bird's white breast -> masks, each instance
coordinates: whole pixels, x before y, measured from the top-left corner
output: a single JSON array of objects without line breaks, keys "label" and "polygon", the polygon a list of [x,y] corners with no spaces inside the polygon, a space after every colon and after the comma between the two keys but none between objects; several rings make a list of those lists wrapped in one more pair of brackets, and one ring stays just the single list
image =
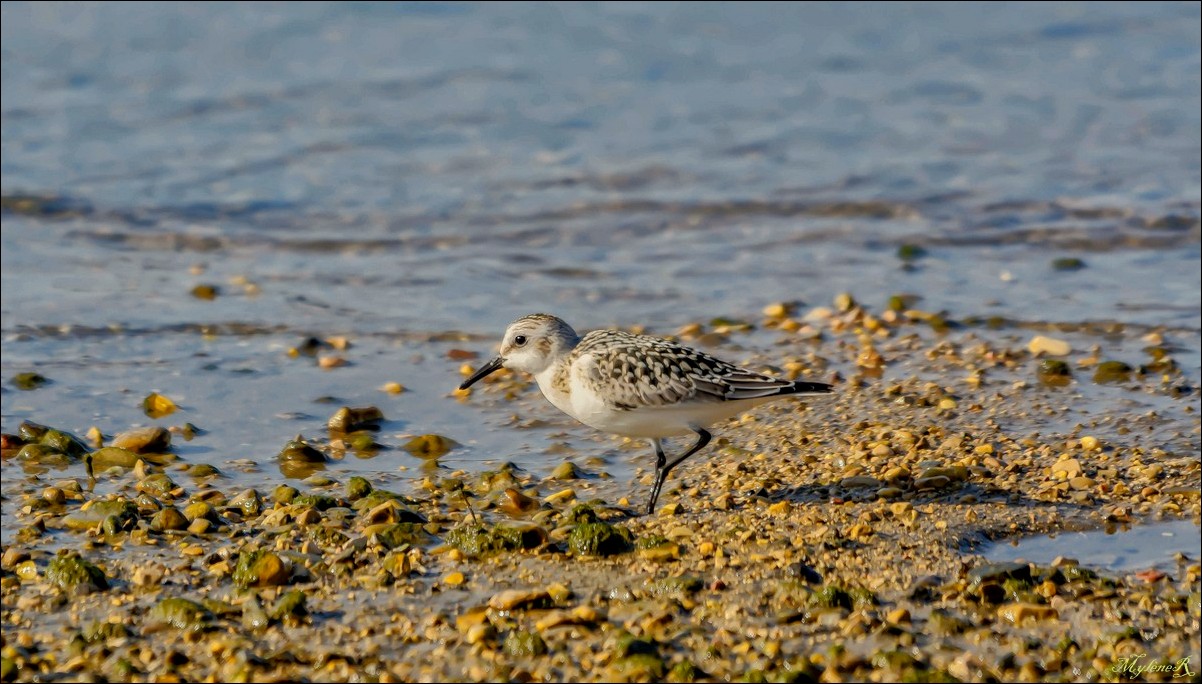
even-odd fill
[{"label": "bird's white breast", "polygon": [[[772,398],[759,401],[725,402],[704,401],[662,406],[646,406],[633,409],[620,409],[615,407],[614,398],[604,396],[604,384],[586,381],[592,358],[586,354],[575,358],[571,367],[558,372],[558,363],[534,376],[543,394],[557,408],[584,424],[602,431],[634,438],[659,438],[688,434],[698,427],[705,427],[738,414]],[[556,382],[556,372],[566,373]]]}]

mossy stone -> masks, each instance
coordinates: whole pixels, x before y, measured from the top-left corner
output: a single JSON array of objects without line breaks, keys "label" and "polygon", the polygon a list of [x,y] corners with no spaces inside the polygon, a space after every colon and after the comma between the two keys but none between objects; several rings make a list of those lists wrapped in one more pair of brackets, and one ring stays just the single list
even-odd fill
[{"label": "mossy stone", "polygon": [[445,541],[456,548],[469,557],[476,557],[502,550],[490,527],[478,524],[461,526],[451,530],[446,534]]},{"label": "mossy stone", "polygon": [[320,451],[310,445],[299,435],[297,438],[286,443],[283,449],[278,453],[278,459],[283,462],[316,463],[323,463],[327,460],[325,455]]},{"label": "mossy stone", "polygon": [[290,504],[299,493],[297,489],[289,485],[278,485],[273,491],[273,500],[278,503],[283,504]]},{"label": "mossy stone", "polygon": [[338,500],[331,496],[319,494],[307,494],[296,496],[290,503],[294,506],[308,506],[320,511],[324,511],[334,507],[338,506]]},{"label": "mossy stone", "polygon": [[508,634],[503,645],[503,652],[512,657],[532,657],[546,654],[548,650],[545,641],[537,632],[516,630]]},{"label": "mossy stone", "polygon": [[244,587],[257,586],[275,586],[287,583],[290,573],[282,559],[276,554],[263,548],[249,551],[243,551],[239,556],[233,574],[234,583]]},{"label": "mossy stone", "polygon": [[49,429],[44,433],[39,441],[43,445],[75,459],[81,458],[90,451],[89,447],[77,437],[69,433],[55,429]]},{"label": "mossy stone", "polygon": [[60,554],[49,562],[45,575],[45,581],[50,584],[70,594],[89,593],[96,591],[108,590],[109,586],[104,572],[99,568],[76,553],[72,552],[65,552]]},{"label": "mossy stone", "polygon": [[67,528],[75,530],[86,530],[93,529],[99,524],[110,518],[115,518],[118,524],[119,529],[127,529],[135,523],[138,517],[138,507],[134,502],[124,499],[92,501],[87,507],[72,512],[63,517],[63,523]]},{"label": "mossy stone", "polygon": [[19,373],[12,378],[11,383],[20,390],[27,391],[35,390],[48,382],[47,377],[35,372],[28,372],[24,373]]},{"label": "mossy stone", "polygon": [[626,552],[632,549],[632,536],[629,530],[602,522],[587,522],[576,525],[568,536],[568,547],[575,555],[608,556]]},{"label": "mossy stone", "polygon": [[156,496],[161,496],[175,489],[177,485],[169,476],[164,473],[156,473],[148,476],[142,480],[137,484],[137,490]]},{"label": "mossy stone", "polygon": [[309,614],[307,609],[306,596],[302,591],[294,590],[284,594],[277,599],[270,612],[270,618],[288,623],[296,623]]},{"label": "mossy stone", "polygon": [[257,516],[262,511],[263,502],[259,493],[254,489],[245,489],[228,502],[228,505],[236,508],[241,511],[244,517],[249,518]]},{"label": "mossy stone", "polygon": [[1094,382],[1100,384],[1119,383],[1128,381],[1133,370],[1132,366],[1120,361],[1105,361],[1097,365],[1093,378]]},{"label": "mossy stone", "polygon": [[389,549],[393,549],[404,545],[417,546],[430,540],[429,535],[420,523],[412,522],[399,522],[386,525],[378,531],[374,532],[374,536],[380,544]]},{"label": "mossy stone", "polygon": [[173,506],[169,506],[155,513],[150,522],[150,530],[158,532],[180,530],[187,528],[189,522],[185,515]]},{"label": "mossy stone", "polygon": [[577,504],[563,516],[565,523],[570,524],[589,523],[600,522],[600,518],[591,506],[587,504]]},{"label": "mossy stone", "polygon": [[16,458],[19,460],[42,465],[55,466],[67,466],[71,464],[71,459],[66,455],[50,447],[40,444],[25,444],[18,452]]},{"label": "mossy stone", "polygon": [[90,643],[112,639],[124,638],[131,635],[130,631],[124,624],[105,621],[94,621],[88,625],[85,629],[81,630],[81,634],[86,642]]},{"label": "mossy stone", "polygon": [[134,468],[140,458],[139,455],[129,450],[118,447],[108,446],[97,450],[91,453],[91,457],[93,468],[103,470],[111,467]]},{"label": "mossy stone", "polygon": [[353,476],[347,481],[346,490],[347,499],[353,502],[363,498],[372,493],[373,488],[369,481],[362,477],[358,476]]},{"label": "mossy stone", "polygon": [[614,660],[607,669],[607,674],[614,681],[659,681],[663,679],[666,667],[663,661],[659,656],[650,654],[636,654]]},{"label": "mossy stone", "polygon": [[704,586],[703,580],[695,576],[686,575],[673,577],[663,577],[650,581],[646,586],[647,592],[654,596],[679,596],[691,594],[701,590]]},{"label": "mossy stone", "polygon": [[199,603],[180,597],[173,597],[161,600],[151,608],[147,615],[150,621],[186,631],[199,631],[207,627],[212,616],[209,610]]},{"label": "mossy stone", "polygon": [[852,599],[845,588],[840,585],[834,584],[828,584],[808,596],[807,600],[807,604],[812,607],[825,608],[837,608],[850,609],[852,606]]}]

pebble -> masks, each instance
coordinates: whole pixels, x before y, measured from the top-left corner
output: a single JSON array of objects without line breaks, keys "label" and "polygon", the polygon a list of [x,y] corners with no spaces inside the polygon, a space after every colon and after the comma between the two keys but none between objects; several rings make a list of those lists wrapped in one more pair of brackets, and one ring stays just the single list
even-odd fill
[{"label": "pebble", "polygon": [[493,609],[507,611],[547,602],[550,598],[550,593],[545,590],[507,590],[494,595],[488,600],[488,606]]},{"label": "pebble", "polygon": [[1058,475],[1061,479],[1070,480],[1082,474],[1082,469],[1080,463],[1077,459],[1068,458],[1057,461],[1053,464],[1051,468],[1053,475]]},{"label": "pebble", "polygon": [[938,489],[948,486],[953,481],[948,477],[940,475],[940,476],[929,477],[917,479],[914,482],[915,489],[920,491]]},{"label": "pebble", "polygon": [[997,616],[1001,619],[1017,625],[1029,618],[1037,620],[1059,619],[1059,614],[1055,609],[1048,606],[1028,603],[1010,603],[998,607]]},{"label": "pebble", "polygon": [[1072,488],[1076,490],[1088,490],[1095,486],[1096,481],[1091,478],[1082,476],[1078,476],[1071,479],[1069,483]]},{"label": "pebble", "polygon": [[1029,352],[1035,355],[1060,356],[1065,356],[1072,352],[1072,346],[1066,341],[1040,335],[1032,338],[1027,346]]},{"label": "pebble", "polygon": [[861,487],[876,488],[881,488],[881,481],[875,478],[867,476],[854,476],[845,478],[839,482],[841,487],[848,488],[857,488]]},{"label": "pebble", "polygon": [[768,506],[767,510],[768,514],[775,516],[783,516],[788,514],[791,509],[791,505],[789,501],[782,500]]}]

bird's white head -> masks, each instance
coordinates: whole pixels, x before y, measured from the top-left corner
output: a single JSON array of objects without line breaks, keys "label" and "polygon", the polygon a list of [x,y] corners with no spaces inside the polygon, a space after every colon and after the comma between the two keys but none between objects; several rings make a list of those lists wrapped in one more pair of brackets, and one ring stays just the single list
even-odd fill
[{"label": "bird's white head", "polygon": [[461,384],[460,388],[465,389],[489,374],[503,367],[533,374],[537,374],[547,369],[558,357],[574,348],[580,339],[576,332],[560,318],[546,314],[531,314],[517,319],[507,327],[501,346],[499,356],[483,366]]}]

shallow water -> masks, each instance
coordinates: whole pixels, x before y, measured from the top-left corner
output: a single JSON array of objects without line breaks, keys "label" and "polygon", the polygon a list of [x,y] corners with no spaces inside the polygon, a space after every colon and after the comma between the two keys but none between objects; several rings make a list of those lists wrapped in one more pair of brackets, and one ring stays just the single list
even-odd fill
[{"label": "shallow water", "polygon": [[1202,537],[1197,523],[1187,520],[1178,520],[1131,526],[1125,529],[1103,530],[1083,532],[1068,532],[1024,538],[1013,542],[1000,542],[985,550],[984,556],[996,562],[1023,560],[1047,566],[1057,557],[1069,555],[1083,566],[1118,573],[1126,573],[1149,569],[1174,572],[1178,570],[1178,554],[1184,554],[1189,562],[1196,563],[1202,556]]},{"label": "shallow water", "polygon": [[[109,433],[152,422],[139,410],[142,396],[161,391],[183,407],[163,425],[193,422],[207,432],[178,450],[190,462],[211,462],[236,481],[262,487],[285,479],[272,458],[288,438],[317,435],[338,405],[378,405],[388,418],[379,441],[396,446],[409,434],[441,433],[464,443],[440,463],[474,472],[507,460],[544,475],[565,457],[546,453],[562,442],[610,459],[608,470],[622,482],[647,461],[576,425],[530,394],[515,402],[450,399],[461,363],[446,356],[454,347],[489,354],[507,321],[534,310],[557,313],[581,329],[642,324],[656,334],[717,316],[749,319],[776,300],[826,306],[842,290],[879,310],[895,292],[919,294],[922,309],[1009,321],[986,335],[1016,344],[1052,324],[1080,350],[1098,343],[1109,356],[1140,363],[1143,331],[1163,330],[1189,383],[1200,381],[1199,15],[1191,4],[869,5],[495,5],[491,4],[57,5],[3,4],[3,228],[0,234],[3,430],[29,419],[82,433],[95,424]],[[1072,389],[1074,412],[1039,427],[1068,432],[1081,415],[1159,410],[1174,419],[1196,402],[1083,384]],[[351,338],[350,366],[328,371],[286,354],[308,336]],[[331,464],[330,470],[417,477],[423,463],[396,450]],[[24,370],[41,372],[52,384],[24,393],[6,383]],[[1050,267],[1057,257],[1079,257],[1086,268],[1065,273]],[[907,265],[896,254],[906,244],[922,245],[927,255]],[[740,341],[763,352],[778,339],[765,332]],[[1105,335],[1076,324],[1118,325],[1136,335]],[[194,285],[218,285],[213,302],[189,296]],[[386,380],[409,388],[397,397],[377,391]],[[1174,448],[1198,448],[1187,427]],[[512,416],[547,424],[515,431]],[[832,359],[832,371],[849,372],[850,359]],[[738,362],[747,348],[716,349]],[[7,484],[25,474],[6,463]]]}]

